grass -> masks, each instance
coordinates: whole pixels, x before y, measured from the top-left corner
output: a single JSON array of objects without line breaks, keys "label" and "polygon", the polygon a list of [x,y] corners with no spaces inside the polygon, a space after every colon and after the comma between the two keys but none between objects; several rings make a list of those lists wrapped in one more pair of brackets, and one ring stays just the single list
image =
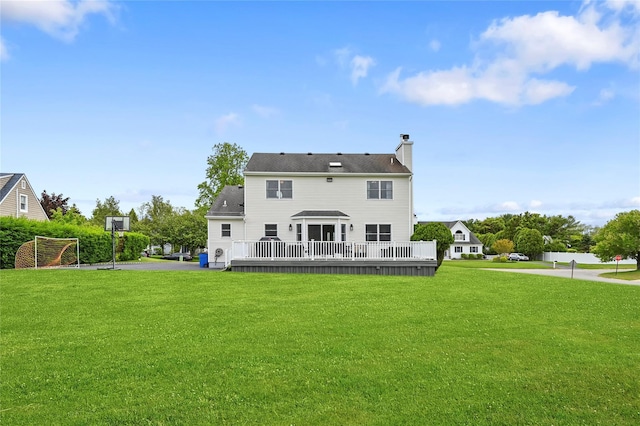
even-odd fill
[{"label": "grass", "polygon": [[529,261],[523,261],[519,262],[515,261],[499,262],[494,262],[490,260],[446,260],[442,263],[447,266],[462,268],[472,268],[470,269],[487,268],[512,269],[548,269],[553,266],[545,262]]},{"label": "grass", "polygon": [[605,424],[632,425],[640,423],[640,288],[532,275],[444,267],[432,278],[406,277],[79,270],[1,271],[0,416],[1,424],[93,424],[302,424],[306,425],[391,424]]},{"label": "grass", "polygon": [[[598,269],[616,269],[616,264],[582,264],[578,263],[575,268],[582,269],[589,269],[593,270]],[[636,270],[636,263],[633,264],[619,264],[618,267],[619,270],[627,270],[631,269]],[[563,266],[570,267],[569,262],[558,262],[558,264]]]},{"label": "grass", "polygon": [[616,272],[611,272],[600,274],[600,276],[608,278],[613,278],[627,280],[640,280],[640,270],[636,270],[626,271],[624,270],[620,271]]}]

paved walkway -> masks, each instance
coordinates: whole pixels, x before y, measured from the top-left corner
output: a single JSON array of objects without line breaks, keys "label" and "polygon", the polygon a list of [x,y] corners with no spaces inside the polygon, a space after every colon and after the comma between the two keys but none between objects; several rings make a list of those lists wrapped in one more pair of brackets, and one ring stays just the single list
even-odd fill
[{"label": "paved walkway", "polygon": [[[572,278],[593,281],[606,282],[610,283],[632,285],[640,286],[640,280],[627,280],[599,277],[600,274],[611,272],[615,272],[615,269],[574,269]],[[543,275],[561,277],[570,279],[572,276],[572,272],[570,268],[564,269],[509,269],[487,268],[488,270],[506,272],[510,272]]]}]

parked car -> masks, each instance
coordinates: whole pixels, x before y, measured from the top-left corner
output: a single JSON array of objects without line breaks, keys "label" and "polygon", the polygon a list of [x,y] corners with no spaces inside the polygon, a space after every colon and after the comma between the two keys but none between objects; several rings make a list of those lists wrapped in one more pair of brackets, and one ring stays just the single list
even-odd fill
[{"label": "parked car", "polygon": [[192,256],[188,253],[174,253],[167,255],[163,256],[163,259],[168,260],[179,260],[182,256],[182,260],[186,261],[190,261],[192,260]]},{"label": "parked car", "polygon": [[511,253],[508,257],[509,260],[516,261],[527,261],[529,260],[528,256],[525,255],[521,253]]}]

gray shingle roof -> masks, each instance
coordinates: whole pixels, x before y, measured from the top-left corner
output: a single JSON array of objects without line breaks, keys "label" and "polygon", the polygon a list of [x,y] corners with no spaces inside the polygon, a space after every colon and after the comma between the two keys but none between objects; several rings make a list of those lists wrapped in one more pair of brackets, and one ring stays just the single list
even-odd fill
[{"label": "gray shingle roof", "polygon": [[229,185],[222,190],[205,216],[236,216],[240,217],[244,215],[244,186],[233,186]]},{"label": "gray shingle roof", "polygon": [[[259,172],[292,173],[306,172],[313,173],[368,173],[372,174],[391,173],[410,174],[411,172],[408,168],[400,163],[394,154],[334,154],[266,153],[253,153],[245,169],[245,173]],[[340,163],[339,167],[331,167],[329,163]]]},{"label": "gray shingle roof", "polygon": [[23,173],[0,173],[0,177],[5,177],[10,176],[5,185],[0,188],[0,202],[2,202],[6,196],[7,196],[19,181],[24,175]]}]

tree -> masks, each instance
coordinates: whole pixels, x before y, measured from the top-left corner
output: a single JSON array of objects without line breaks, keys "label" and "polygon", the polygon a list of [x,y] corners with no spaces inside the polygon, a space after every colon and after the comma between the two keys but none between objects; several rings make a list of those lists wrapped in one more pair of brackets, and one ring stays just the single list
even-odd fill
[{"label": "tree", "polygon": [[157,195],[153,195],[150,201],[142,204],[139,209],[138,221],[132,224],[132,229],[148,236],[152,245],[159,246],[163,246],[167,243],[171,243],[171,236],[170,232],[171,222],[176,213],[174,208],[171,204],[169,200],[165,201],[162,196]]},{"label": "tree", "polygon": [[[486,249],[482,250],[487,254],[495,254],[492,248],[497,239],[495,234],[491,233],[481,234],[476,234],[474,233],[478,239],[482,242],[483,246]],[[486,252],[488,251],[489,253]]]},{"label": "tree", "polygon": [[123,216],[120,210],[119,204],[119,200],[117,200],[112,196],[107,198],[102,203],[98,198],[96,201],[96,206],[92,213],[91,224],[99,226],[104,226],[106,216]]},{"label": "tree", "polygon": [[640,271],[640,210],[635,209],[628,212],[618,213],[615,218],[610,221],[595,235],[596,246],[591,251],[603,262],[611,261],[619,254],[623,259],[627,258],[636,259],[636,268]]},{"label": "tree", "polygon": [[171,243],[177,246],[186,247],[191,254],[198,248],[207,246],[207,221],[204,216],[196,211],[182,210],[173,215],[168,224],[168,232]]},{"label": "tree", "polygon": [[524,253],[532,259],[543,252],[544,242],[541,232],[536,229],[525,228],[518,231],[516,242],[517,251]]},{"label": "tree", "polygon": [[52,212],[51,221],[59,223],[75,225],[80,226],[86,224],[87,220],[81,213],[74,204],[71,208],[70,207],[65,214],[60,206]]},{"label": "tree", "polygon": [[60,207],[62,214],[66,214],[69,208],[68,205],[69,197],[64,198],[62,194],[55,195],[55,193],[47,194],[45,189],[41,194],[40,202],[49,219],[51,219],[54,211],[55,211]]},{"label": "tree", "polygon": [[444,259],[444,254],[450,247],[454,240],[454,238],[449,228],[441,222],[431,222],[429,223],[417,225],[411,238],[411,241],[431,241],[436,240],[437,262],[436,269],[440,267]]},{"label": "tree", "polygon": [[248,155],[239,145],[226,142],[213,146],[214,154],[209,156],[207,160],[206,180],[198,185],[199,195],[196,201],[196,207],[210,207],[221,190],[228,185],[241,185],[244,183],[243,170],[248,160]]},{"label": "tree", "polygon": [[504,254],[513,252],[514,247],[514,243],[511,240],[507,239],[500,239],[496,240],[492,247],[491,247],[493,251],[499,254]]}]

